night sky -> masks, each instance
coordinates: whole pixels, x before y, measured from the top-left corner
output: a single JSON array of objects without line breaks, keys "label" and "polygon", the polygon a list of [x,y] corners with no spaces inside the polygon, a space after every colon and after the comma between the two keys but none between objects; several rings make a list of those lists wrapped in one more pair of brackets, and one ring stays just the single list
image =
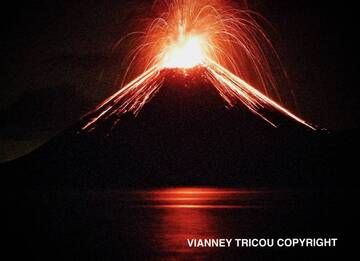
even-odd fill
[{"label": "night sky", "polygon": [[[0,91],[0,160],[10,159],[29,151],[72,123],[98,103],[116,90],[122,68],[121,61],[126,49],[119,49],[115,52],[111,52],[111,48],[118,39],[135,25],[137,19],[148,12],[151,1],[130,1],[44,1],[17,3],[3,8],[2,23],[6,33],[2,40],[3,58],[3,83]],[[354,3],[333,3],[329,1],[281,1],[249,0],[249,6],[264,16],[274,27],[276,31],[269,33],[288,73],[289,80],[279,88],[285,99],[285,105],[310,122],[318,126],[336,131],[359,128],[359,94],[355,68],[358,51],[357,36],[357,9]],[[296,99],[290,98],[289,93],[293,93]]]}]

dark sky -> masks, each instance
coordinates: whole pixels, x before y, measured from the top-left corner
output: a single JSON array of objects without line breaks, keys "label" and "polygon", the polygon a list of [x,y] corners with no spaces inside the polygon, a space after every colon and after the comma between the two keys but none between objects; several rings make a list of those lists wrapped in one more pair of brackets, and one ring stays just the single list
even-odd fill
[{"label": "dark sky", "polygon": [[[0,116],[2,123],[11,139],[23,138],[27,132],[42,133],[46,132],[45,136],[67,126],[70,122],[75,120],[87,110],[116,90],[116,82],[121,70],[121,49],[115,55],[110,52],[111,46],[136,22],[136,18],[149,11],[149,1],[41,1],[21,3],[17,2],[3,8],[2,22],[5,32],[2,42],[3,56],[2,61],[5,72],[0,93]],[[249,6],[267,18],[277,31],[271,33],[275,46],[281,57],[289,76],[289,83],[280,87],[292,90],[296,98],[296,103],[291,99],[285,102],[288,107],[309,121],[321,127],[336,130],[359,128],[359,96],[356,66],[358,50],[357,29],[357,9],[354,3],[347,2],[315,1],[307,0],[291,1],[279,0],[273,1],[257,0],[249,1]],[[54,103],[42,101],[48,97],[57,100],[57,92],[62,98]]]}]

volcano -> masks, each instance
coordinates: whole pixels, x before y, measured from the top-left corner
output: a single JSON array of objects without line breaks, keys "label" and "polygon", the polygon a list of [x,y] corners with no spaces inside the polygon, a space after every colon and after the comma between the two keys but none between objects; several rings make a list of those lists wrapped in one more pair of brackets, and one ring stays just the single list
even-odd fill
[{"label": "volcano", "polygon": [[201,67],[186,71],[175,69],[167,69],[162,71],[164,78],[162,86],[136,116],[130,112],[119,116],[115,114],[97,123],[93,131],[85,131],[81,128],[94,117],[91,113],[81,119],[78,123],[62,133],[34,152],[22,158],[7,164],[12,170],[17,169],[17,173],[32,172],[24,178],[31,184],[49,186],[102,187],[132,186],[195,185],[258,186],[276,186],[301,185],[321,181],[324,171],[330,171],[331,165],[323,165],[324,160],[331,162],[334,155],[328,152],[328,135],[322,132],[313,130],[278,111],[271,108],[263,108],[261,113],[277,125],[277,129],[244,106],[229,108],[212,84],[204,75]]}]

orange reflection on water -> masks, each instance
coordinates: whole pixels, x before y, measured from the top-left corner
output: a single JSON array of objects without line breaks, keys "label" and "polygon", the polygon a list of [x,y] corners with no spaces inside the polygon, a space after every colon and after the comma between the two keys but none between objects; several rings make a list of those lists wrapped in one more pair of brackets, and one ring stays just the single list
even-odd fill
[{"label": "orange reflection on water", "polygon": [[199,254],[209,250],[203,249],[198,249],[190,248],[187,244],[187,239],[210,237],[217,237],[219,233],[217,224],[212,216],[208,214],[205,209],[189,208],[162,208],[160,211],[158,227],[158,232],[154,238],[158,245],[161,252],[172,254]]},{"label": "orange reflection on water", "polygon": [[254,205],[246,205],[246,199],[251,195],[259,193],[259,191],[241,189],[207,188],[170,188],[166,189],[163,189],[147,191],[141,191],[137,192],[142,201],[150,203],[149,205],[144,205],[153,208],[254,208]]},{"label": "orange reflection on water", "polygon": [[254,203],[254,199],[258,198],[259,191],[239,189],[207,188],[170,188],[135,192],[135,197],[138,201],[137,206],[148,208],[152,211],[152,227],[151,240],[154,244],[155,251],[161,253],[162,257],[168,260],[175,256],[180,259],[201,260],[209,254],[219,250],[212,248],[194,248],[188,246],[187,239],[226,238],[233,230],[232,224],[228,222],[228,218],[232,216],[230,211],[241,211],[246,208],[256,208],[259,206]]}]

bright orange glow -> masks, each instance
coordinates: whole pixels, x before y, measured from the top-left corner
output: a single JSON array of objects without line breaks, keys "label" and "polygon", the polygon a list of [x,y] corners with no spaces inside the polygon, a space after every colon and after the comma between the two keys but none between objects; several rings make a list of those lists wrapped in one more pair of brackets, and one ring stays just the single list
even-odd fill
[{"label": "bright orange glow", "polygon": [[125,113],[131,112],[137,114],[141,109],[153,96],[162,85],[165,76],[160,71],[172,68],[176,68],[184,70],[197,66],[203,66],[204,78],[211,82],[221,96],[230,107],[239,106],[244,106],[274,127],[279,126],[264,114],[264,110],[276,111],[311,129],[315,130],[315,128],[283,107],[270,97],[278,95],[276,87],[277,82],[272,71],[272,67],[281,67],[276,54],[268,37],[258,22],[259,16],[248,10],[247,6],[235,8],[228,4],[226,0],[155,0],[154,10],[157,15],[149,20],[149,24],[144,31],[131,33],[125,38],[133,38],[134,47],[129,53],[125,70],[124,83],[130,77],[135,79],[124,85],[119,91],[102,103],[91,113],[93,117],[82,129],[93,129],[96,122],[114,115],[120,116]]},{"label": "bright orange glow", "polygon": [[128,34],[119,41],[116,46],[126,41],[132,47],[123,61],[125,72],[123,85],[153,66],[158,66],[162,68],[190,68],[203,63],[205,57],[223,66],[246,81],[255,86],[266,94],[275,97],[279,97],[277,89],[278,83],[272,72],[273,68],[282,68],[278,58],[270,41],[262,27],[268,23],[262,17],[249,9],[245,0],[232,1],[228,0],[154,0],[154,4],[149,18],[141,20],[141,25],[145,25],[143,29]]},{"label": "bright orange glow", "polygon": [[181,68],[185,69],[194,67],[203,63],[204,61],[204,53],[202,49],[202,40],[200,37],[192,36],[187,37],[185,36],[177,43],[172,44],[174,45],[169,46],[167,50],[165,51],[165,55],[162,67],[167,68]]},{"label": "bright orange glow", "polygon": [[[266,193],[266,191],[255,190],[223,188],[222,189],[216,188],[174,188],[135,192],[144,202],[152,202],[153,204],[143,205],[154,208],[188,208],[192,209],[203,208],[209,209],[224,208],[256,208],[259,206],[245,204],[247,198]],[[237,198],[245,201],[243,202],[234,202],[233,198]]]}]

